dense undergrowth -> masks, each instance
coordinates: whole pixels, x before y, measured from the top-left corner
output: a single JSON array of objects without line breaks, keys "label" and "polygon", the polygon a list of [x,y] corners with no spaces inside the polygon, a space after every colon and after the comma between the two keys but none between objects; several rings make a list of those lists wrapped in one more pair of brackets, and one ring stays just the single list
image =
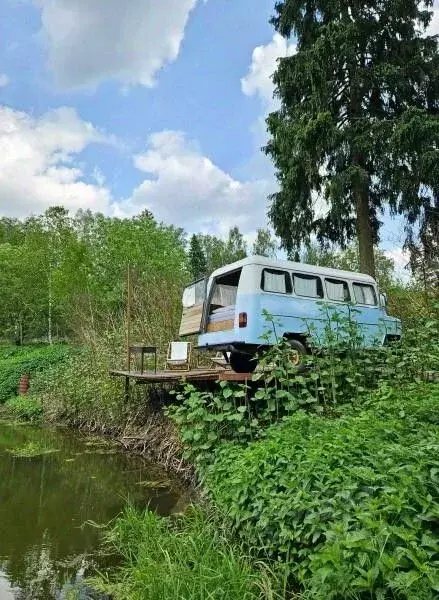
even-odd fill
[{"label": "dense undergrowth", "polygon": [[60,345],[46,346],[48,345],[37,345],[24,347],[14,346],[0,346],[0,405],[16,395],[19,382],[22,375],[28,375],[32,376],[43,372],[56,365],[57,367],[66,360],[68,354],[68,350],[66,346]]},{"label": "dense undergrowth", "polygon": [[[183,387],[172,401],[160,394],[147,403],[143,390],[137,390],[126,404],[121,385],[107,376],[112,358],[104,353],[81,352],[35,376],[30,397],[42,407],[46,418],[119,435],[130,426],[146,438],[154,432],[167,442],[166,451],[193,464],[208,501],[197,513],[165,521],[147,512],[141,515],[130,509],[114,523],[110,539],[125,565],[104,583],[116,598],[307,598],[341,600],[433,600],[439,593],[439,382],[435,378],[439,370],[439,318],[435,308],[429,316],[405,331],[403,342],[364,352],[360,333],[350,319],[330,310],[326,313],[325,352],[309,356],[306,373],[298,375],[289,358],[291,350],[283,339],[260,358],[261,367],[248,386],[221,383],[215,390],[203,391],[190,385]],[[164,404],[169,418],[162,430]],[[151,414],[159,421],[146,426]]]},{"label": "dense undergrowth", "polygon": [[396,396],[378,391],[369,401],[367,409],[336,419],[330,419],[300,411],[268,429],[263,440],[242,447],[232,443],[225,444],[218,452],[213,463],[205,470],[205,484],[217,506],[227,511],[236,531],[252,542],[258,554],[287,562],[291,576],[316,598],[436,598],[439,587],[439,431],[437,424],[439,409],[439,385],[415,384]]},{"label": "dense undergrowth", "polygon": [[309,373],[297,376],[288,358],[288,344],[282,340],[261,359],[262,369],[250,387],[221,385],[217,392],[201,392],[188,385],[179,395],[179,403],[169,409],[168,414],[179,425],[186,455],[197,464],[198,474],[211,501],[255,558],[270,563],[274,572],[282,571],[291,594],[296,591],[306,598],[342,600],[353,598],[363,599],[433,600],[439,594],[439,384],[433,380],[439,369],[439,321],[434,310],[429,318],[407,332],[402,343],[366,352],[361,349],[361,334],[346,317],[328,314],[325,344],[329,352],[309,357]]}]

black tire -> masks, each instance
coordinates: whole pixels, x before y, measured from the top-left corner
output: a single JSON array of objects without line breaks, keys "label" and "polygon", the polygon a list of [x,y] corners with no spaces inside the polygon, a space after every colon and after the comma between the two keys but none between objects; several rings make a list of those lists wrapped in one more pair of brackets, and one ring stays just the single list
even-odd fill
[{"label": "black tire", "polygon": [[303,373],[306,369],[306,365],[304,359],[308,352],[304,344],[296,339],[288,339],[288,342],[294,354],[298,353],[297,354],[297,364],[295,361],[294,363],[296,367],[297,373]]},{"label": "black tire", "polygon": [[230,356],[230,364],[233,370],[237,373],[253,373],[256,368],[257,364],[257,359],[249,355],[236,352],[232,352]]}]

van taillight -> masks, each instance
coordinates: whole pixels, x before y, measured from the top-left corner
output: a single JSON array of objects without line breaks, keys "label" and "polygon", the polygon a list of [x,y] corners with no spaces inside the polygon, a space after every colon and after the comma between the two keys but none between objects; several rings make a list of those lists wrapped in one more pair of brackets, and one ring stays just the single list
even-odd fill
[{"label": "van taillight", "polygon": [[242,312],[240,313],[239,314],[239,328],[245,328],[247,325],[247,314],[246,312]]}]

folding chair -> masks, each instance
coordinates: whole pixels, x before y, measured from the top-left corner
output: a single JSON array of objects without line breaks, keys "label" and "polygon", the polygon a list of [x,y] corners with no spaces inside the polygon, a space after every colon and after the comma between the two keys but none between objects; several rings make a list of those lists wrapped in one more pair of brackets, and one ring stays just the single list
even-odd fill
[{"label": "folding chair", "polygon": [[170,342],[168,348],[168,352],[165,367],[166,368],[186,371],[190,370],[191,364],[192,344],[189,342]]}]

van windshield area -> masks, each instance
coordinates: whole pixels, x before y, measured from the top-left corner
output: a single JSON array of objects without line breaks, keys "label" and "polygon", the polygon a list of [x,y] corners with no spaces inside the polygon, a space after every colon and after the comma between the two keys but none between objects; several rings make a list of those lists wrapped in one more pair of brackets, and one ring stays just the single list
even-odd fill
[{"label": "van windshield area", "polygon": [[234,325],[235,307],[239,283],[242,270],[238,270],[216,278],[214,281],[208,309],[208,316],[207,331],[218,331],[228,329],[233,329]]}]

